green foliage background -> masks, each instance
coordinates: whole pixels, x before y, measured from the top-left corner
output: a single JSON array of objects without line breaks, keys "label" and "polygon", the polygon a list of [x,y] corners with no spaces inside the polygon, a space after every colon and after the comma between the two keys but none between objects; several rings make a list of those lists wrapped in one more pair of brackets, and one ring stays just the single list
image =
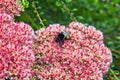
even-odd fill
[{"label": "green foliage background", "polygon": [[23,21],[29,24],[36,30],[43,27],[47,27],[50,24],[57,23],[62,24],[67,26],[69,23],[76,20],[83,23],[87,25],[92,25],[103,32],[104,36],[104,43],[109,47],[112,52],[113,56],[113,62],[110,69],[108,74],[106,75],[104,79],[107,80],[120,80],[120,0],[27,0],[23,0],[24,2],[22,3],[23,7],[26,7],[24,12],[18,17],[16,17],[16,21]]}]

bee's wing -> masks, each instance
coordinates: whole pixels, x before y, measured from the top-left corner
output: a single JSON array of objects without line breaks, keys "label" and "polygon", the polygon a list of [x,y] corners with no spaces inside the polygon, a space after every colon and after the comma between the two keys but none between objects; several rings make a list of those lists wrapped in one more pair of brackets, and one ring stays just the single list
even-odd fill
[{"label": "bee's wing", "polygon": [[65,39],[70,39],[70,32],[67,31],[62,33],[65,35]]}]

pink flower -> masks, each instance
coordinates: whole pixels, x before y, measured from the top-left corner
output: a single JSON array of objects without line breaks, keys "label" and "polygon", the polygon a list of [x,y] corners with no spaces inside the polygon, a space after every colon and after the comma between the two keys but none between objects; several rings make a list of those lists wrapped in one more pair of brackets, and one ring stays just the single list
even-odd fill
[{"label": "pink flower", "polygon": [[1,13],[3,14],[0,13],[0,25],[2,23],[8,23],[14,21],[13,17],[5,13]]},{"label": "pink flower", "polygon": [[92,52],[90,53],[94,53],[93,56],[94,57],[93,60],[94,61],[96,62],[98,66],[102,71],[104,74],[107,72],[110,66],[110,64],[112,61],[112,55],[110,50],[104,45],[103,41],[103,37],[102,32],[101,33],[98,29],[97,31],[93,26],[86,27],[85,25],[86,29],[85,30],[81,30],[84,29],[80,27],[84,25],[82,24],[77,22],[73,22],[71,23],[70,23],[69,27],[73,29],[77,28],[75,29],[78,30],[82,32],[82,33],[86,33],[85,34],[86,39],[83,41],[82,40],[82,45],[86,47],[90,47],[89,48]]},{"label": "pink flower", "polygon": [[12,21],[14,21],[12,17],[6,14],[0,14],[0,79],[1,79],[5,80],[3,79],[10,77],[11,80],[18,80],[18,79],[22,80],[26,79],[24,80],[30,80],[32,76],[30,75],[33,75],[33,71],[31,70],[33,65],[33,63],[35,60],[34,52],[33,51],[32,46],[34,39],[35,35],[34,37],[34,30],[29,25],[24,23],[25,22],[16,23]]},{"label": "pink flower", "polygon": [[[16,45],[13,43],[5,43],[4,45],[4,41],[0,40],[0,64],[1,62],[0,67],[0,80],[1,78],[5,79],[4,78],[9,76],[13,78],[14,80],[14,76],[15,77],[19,78],[19,76],[24,77],[20,75],[23,75],[23,71],[30,70],[31,66],[32,66],[35,59],[34,54],[32,50],[31,48],[30,50],[30,48],[26,46]],[[26,77],[25,75],[24,78]]]},{"label": "pink flower", "polygon": [[[94,79],[97,80],[103,80],[103,76],[102,75],[106,73],[108,70],[112,61],[112,56],[110,50],[104,45],[103,40],[103,36],[101,31],[97,30],[92,26],[90,26],[88,27],[78,22],[71,22],[68,28],[65,28],[65,26],[60,26],[59,24],[55,24],[48,26],[50,27],[39,29],[41,30],[36,31],[36,41],[34,45],[34,50],[36,54],[36,64],[33,66],[37,66],[37,68],[35,68],[35,71],[38,79],[48,79],[55,80],[53,79],[63,80],[67,79],[72,80],[77,80],[81,79],[90,80]],[[70,35],[71,39],[65,39],[61,47],[58,41],[57,43],[55,40],[57,38],[59,33],[63,32],[66,31],[70,33]]]},{"label": "pink flower", "polygon": [[11,42],[15,44],[26,45],[31,45],[33,41],[34,37],[34,31],[31,27],[30,25],[29,27],[29,25],[22,22],[18,23],[12,22],[7,24],[3,23],[0,25],[0,30],[1,34],[0,32],[0,37],[2,40],[3,38],[6,43]]},{"label": "pink flower", "polygon": [[18,0],[0,0],[0,13],[5,13],[9,14],[13,16],[14,15],[19,15],[22,10],[22,7],[19,3],[18,5]]}]

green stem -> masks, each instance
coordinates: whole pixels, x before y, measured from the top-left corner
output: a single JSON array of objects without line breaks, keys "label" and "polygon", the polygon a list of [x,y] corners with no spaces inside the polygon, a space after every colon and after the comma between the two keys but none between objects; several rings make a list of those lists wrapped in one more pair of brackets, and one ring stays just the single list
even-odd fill
[{"label": "green stem", "polygon": [[25,5],[25,1],[23,0],[22,1],[23,5]]},{"label": "green stem", "polygon": [[110,69],[110,71],[113,75],[115,79],[115,80],[119,80],[118,77],[117,77],[112,69]]},{"label": "green stem", "polygon": [[73,18],[73,15],[70,10],[63,1],[62,2],[64,9],[66,9],[66,10],[69,15],[71,19],[72,17],[74,21],[78,21],[77,20],[74,16]]},{"label": "green stem", "polygon": [[38,12],[34,2],[34,0],[33,0],[32,4],[35,10],[35,14],[36,13],[41,25],[44,27],[45,27],[45,26],[39,13]]},{"label": "green stem", "polygon": [[32,24],[32,25],[36,26],[34,28],[38,30],[39,28],[34,22],[32,18],[31,18],[27,12],[24,12],[24,13],[28,18]]}]

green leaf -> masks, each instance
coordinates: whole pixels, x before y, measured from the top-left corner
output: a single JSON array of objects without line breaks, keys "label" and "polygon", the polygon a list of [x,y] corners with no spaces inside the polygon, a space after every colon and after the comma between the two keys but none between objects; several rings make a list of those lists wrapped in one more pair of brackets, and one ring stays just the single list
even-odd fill
[{"label": "green leaf", "polygon": [[72,0],[65,0],[66,3],[68,3],[72,2]]},{"label": "green leaf", "polygon": [[56,2],[57,7],[59,7],[63,4],[59,1]]},{"label": "green leaf", "polygon": [[73,8],[71,11],[73,12],[77,11],[77,8]]},{"label": "green leaf", "polygon": [[41,15],[46,14],[44,12],[40,12]]},{"label": "green leaf", "polygon": [[63,12],[66,12],[66,9],[65,8],[61,8],[62,13]]},{"label": "green leaf", "polygon": [[84,17],[82,16],[77,16],[77,19],[80,20],[84,20]]},{"label": "green leaf", "polygon": [[116,36],[116,39],[119,40],[120,40],[120,36]]},{"label": "green leaf", "polygon": [[120,2],[120,0],[113,0],[114,4],[116,4]]},{"label": "green leaf", "polygon": [[29,7],[29,2],[26,0],[18,0],[18,3],[22,5],[22,9],[24,10],[24,9]]},{"label": "green leaf", "polygon": [[38,7],[37,8],[37,9],[41,9],[41,6],[40,6]]},{"label": "green leaf", "polygon": [[43,19],[44,22],[48,21],[46,20],[48,19]]}]

